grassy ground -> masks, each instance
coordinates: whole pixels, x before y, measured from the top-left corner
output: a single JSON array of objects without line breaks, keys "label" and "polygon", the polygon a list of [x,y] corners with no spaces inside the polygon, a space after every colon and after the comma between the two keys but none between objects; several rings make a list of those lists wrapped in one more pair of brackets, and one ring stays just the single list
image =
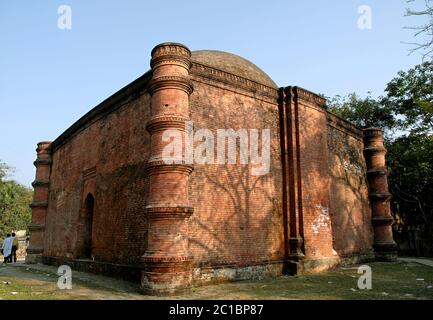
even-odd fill
[{"label": "grassy ground", "polygon": [[[170,297],[174,299],[375,299],[410,299],[433,300],[433,267],[426,266],[415,263],[400,262],[394,263],[376,263],[369,264],[372,269],[372,290],[359,290],[357,286],[359,275],[356,268],[341,268],[320,274],[304,276],[285,276],[257,281],[245,281],[193,288],[191,294],[182,296]],[[156,299],[156,297],[141,295],[138,285],[105,277],[78,272],[73,272],[73,290],[61,290],[57,288],[57,277],[55,268],[47,266],[29,266],[21,265],[0,265],[0,299]]]}]

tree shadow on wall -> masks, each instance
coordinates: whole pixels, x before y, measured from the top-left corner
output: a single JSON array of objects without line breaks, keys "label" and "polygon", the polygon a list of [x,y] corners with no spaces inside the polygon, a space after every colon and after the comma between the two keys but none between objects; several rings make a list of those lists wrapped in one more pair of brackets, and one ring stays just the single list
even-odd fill
[{"label": "tree shadow on wall", "polygon": [[370,249],[373,241],[373,232],[371,222],[371,212],[368,197],[368,188],[366,178],[366,167],[363,158],[362,150],[348,143],[341,133],[329,128],[330,132],[328,138],[330,156],[331,196],[331,212],[333,240],[333,245],[337,252],[343,256],[357,253]]},{"label": "tree shadow on wall", "polygon": [[[199,194],[195,195],[197,202],[203,202],[206,196],[211,199],[206,205],[200,203],[194,204],[202,210],[198,214],[194,214],[191,221],[202,236],[191,237],[190,245],[199,247],[205,254],[199,261],[201,266],[212,265],[243,265],[275,259],[279,255],[283,255],[283,245],[280,240],[283,236],[282,223],[280,179],[279,149],[275,148],[280,143],[271,143],[275,139],[279,139],[278,118],[278,109],[276,105],[274,111],[265,112],[265,106],[256,102],[252,106],[248,106],[239,97],[235,97],[233,105],[225,106],[224,96],[220,96],[217,101],[201,96],[199,105],[192,105],[192,109],[200,115],[204,120],[203,126],[207,126],[214,134],[216,139],[216,129],[262,129],[267,128],[271,129],[270,172],[265,175],[251,175],[252,164],[239,164],[239,141],[237,141],[237,164],[214,165],[195,165],[193,180],[199,183],[195,187]],[[259,114],[253,114],[252,110]]]}]

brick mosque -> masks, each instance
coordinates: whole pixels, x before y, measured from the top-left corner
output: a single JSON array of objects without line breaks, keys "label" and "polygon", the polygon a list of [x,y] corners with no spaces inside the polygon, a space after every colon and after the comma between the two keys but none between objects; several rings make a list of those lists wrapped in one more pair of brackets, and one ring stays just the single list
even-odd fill
[{"label": "brick mosque", "polygon": [[[85,270],[139,282],[145,294],[165,295],[186,291],[192,286],[232,280],[257,279],[268,276],[317,272],[337,266],[375,260],[388,261],[396,259],[396,245],[393,240],[384,146],[382,132],[375,128],[363,130],[327,111],[325,98],[296,86],[278,87],[271,78],[254,64],[236,55],[219,51],[190,51],[186,46],[176,43],[162,43],[152,50],[149,71],[92,109],[52,142],[38,142],[30,232],[30,244],[27,250],[26,262],[57,265],[68,264],[75,270]],[[236,163],[189,163],[183,159],[170,163],[163,160],[162,154],[169,141],[163,136],[167,129],[174,129],[182,133],[182,143],[187,144],[188,123],[193,123],[194,130],[204,129],[216,133],[218,129],[269,129],[269,169],[267,174],[252,175],[254,164],[242,162],[236,157]]]}]

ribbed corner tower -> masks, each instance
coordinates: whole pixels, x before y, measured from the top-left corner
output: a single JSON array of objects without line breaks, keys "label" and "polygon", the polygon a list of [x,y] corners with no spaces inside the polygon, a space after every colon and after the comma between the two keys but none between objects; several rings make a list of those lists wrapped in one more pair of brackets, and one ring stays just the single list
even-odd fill
[{"label": "ribbed corner tower", "polygon": [[397,258],[397,245],[393,239],[392,226],[394,219],[391,214],[390,203],[391,195],[388,190],[387,170],[385,157],[387,152],[384,143],[383,132],[378,128],[368,128],[363,131],[364,135],[364,152],[367,168],[367,177],[369,188],[369,197],[371,205],[372,215],[372,223],[374,231],[374,241],[373,246],[375,253],[376,259],[380,261],[395,261]]},{"label": "ribbed corner tower", "polygon": [[34,162],[36,169],[36,176],[35,181],[31,184],[34,188],[33,202],[30,206],[32,210],[32,220],[28,228],[30,232],[30,244],[26,251],[27,251],[26,260],[25,258],[26,263],[42,263],[42,256],[44,249],[44,244],[45,226],[48,203],[49,194],[50,176],[52,159],[51,158],[51,152],[49,147],[51,142],[45,141],[37,144],[37,158]]},{"label": "ribbed corner tower", "polygon": [[182,150],[185,150],[186,125],[189,120],[189,97],[193,90],[193,85],[189,78],[189,71],[191,67],[191,52],[186,46],[176,43],[164,43],[155,47],[152,51],[151,67],[153,75],[148,88],[151,98],[151,117],[147,124],[147,129],[151,136],[150,157],[148,163],[148,170],[150,182],[148,202],[145,211],[148,221],[148,247],[142,258],[144,269],[142,273],[142,288],[145,293],[157,295],[172,294],[186,291],[190,288],[192,273],[191,264],[192,260],[188,250],[188,220],[193,211],[189,203],[188,194],[189,176],[193,169],[192,164],[186,164],[185,157],[169,163],[163,158],[164,140],[163,135],[166,129],[177,130],[183,135],[182,142]]}]

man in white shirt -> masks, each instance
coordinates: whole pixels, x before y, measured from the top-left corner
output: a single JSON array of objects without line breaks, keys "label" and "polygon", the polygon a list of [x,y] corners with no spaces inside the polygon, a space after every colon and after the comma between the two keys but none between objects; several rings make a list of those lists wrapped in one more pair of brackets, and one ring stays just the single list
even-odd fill
[{"label": "man in white shirt", "polygon": [[13,239],[10,234],[7,234],[7,236],[4,240],[2,248],[2,252],[4,257],[4,263],[10,262],[10,258],[12,251],[12,247]]}]

